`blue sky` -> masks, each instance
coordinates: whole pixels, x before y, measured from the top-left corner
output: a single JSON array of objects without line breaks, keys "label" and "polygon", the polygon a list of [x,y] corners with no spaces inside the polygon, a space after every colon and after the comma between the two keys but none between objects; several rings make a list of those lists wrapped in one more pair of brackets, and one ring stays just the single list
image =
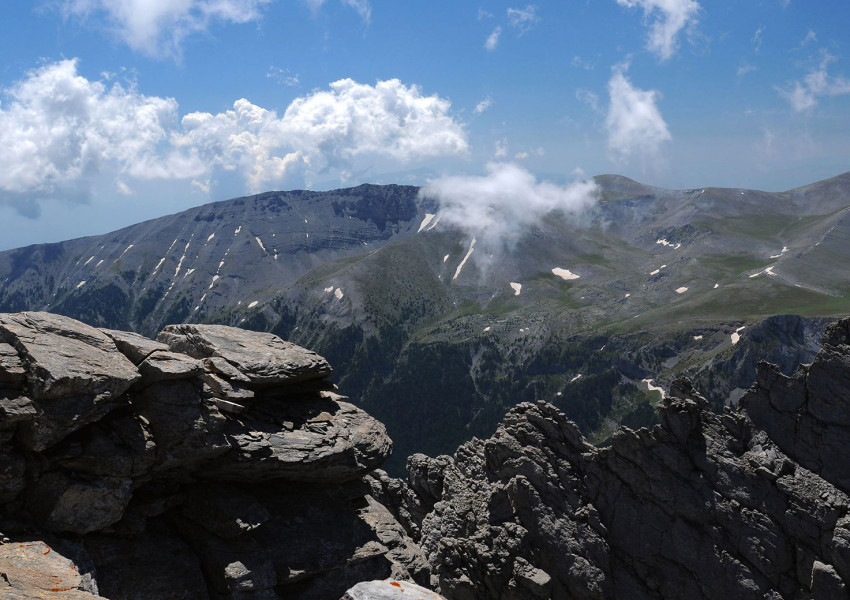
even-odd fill
[{"label": "blue sky", "polygon": [[98,233],[207,202],[272,189],[326,189],[365,182],[422,184],[442,176],[471,176],[497,172],[496,162],[559,184],[600,173],[619,173],[649,184],[677,188],[720,186],[783,190],[850,171],[850,4],[844,0],[566,0],[536,2],[375,0],[52,0],[2,3],[0,19],[0,249]]}]

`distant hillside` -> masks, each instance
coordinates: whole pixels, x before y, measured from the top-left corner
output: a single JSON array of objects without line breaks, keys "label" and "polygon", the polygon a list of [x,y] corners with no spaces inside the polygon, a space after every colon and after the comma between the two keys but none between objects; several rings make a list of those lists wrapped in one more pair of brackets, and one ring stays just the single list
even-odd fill
[{"label": "distant hillside", "polygon": [[[850,310],[850,173],[788,192],[770,193],[739,189],[664,190],[613,175],[597,176],[601,200],[582,225],[553,213],[527,233],[511,251],[480,264],[483,248],[439,221],[439,207],[419,198],[417,187],[367,186],[331,192],[276,192],[209,205],[97,237],[0,253],[0,311],[51,310],[97,325],[152,333],[173,322],[216,322],[270,331],[323,353],[342,374],[346,391],[386,425],[397,446],[388,468],[397,472],[409,452],[445,453],[472,436],[489,436],[509,406],[525,400],[551,400],[597,442],[605,440],[619,423],[638,425],[655,422],[660,389],[684,372],[712,389],[702,389],[708,397],[735,400],[755,374],[754,356],[789,365],[810,360],[828,319]],[[803,318],[765,318],[793,314]]]}]

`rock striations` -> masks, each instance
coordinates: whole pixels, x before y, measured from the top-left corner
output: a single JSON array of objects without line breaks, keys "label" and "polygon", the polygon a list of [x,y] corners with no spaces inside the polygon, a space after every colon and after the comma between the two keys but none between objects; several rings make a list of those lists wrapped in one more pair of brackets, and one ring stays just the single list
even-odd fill
[{"label": "rock striations", "polygon": [[788,378],[766,362],[736,409],[717,414],[686,379],[677,380],[659,408],[661,424],[650,430],[620,429],[605,448],[590,446],[573,423],[549,403],[521,403],[510,411],[492,438],[462,444],[453,457],[410,456],[406,482],[377,470],[392,448],[382,424],[342,398],[326,379],[333,371],[322,357],[271,335],[212,325],[170,325],[154,341],[131,333],[95,329],[67,318],[44,313],[0,314],[0,597],[13,599],[319,599],[440,598],[473,600],[721,598],[787,600],[847,598],[850,567],[850,318],[829,326],[816,359]]},{"label": "rock striations", "polygon": [[371,497],[364,476],[382,463],[392,450],[383,425],[347,401],[326,379],[333,371],[321,356],[271,335],[212,325],[169,325],[155,341],[130,333],[96,329],[65,317],[44,313],[0,314],[0,532],[0,597],[18,600],[34,598],[81,599],[100,596],[115,599],[338,598],[359,581],[392,577],[427,583],[429,568],[422,554],[391,514]]},{"label": "rock striations", "polygon": [[762,362],[757,381],[741,401],[741,408],[715,415],[687,380],[677,380],[660,409],[662,423],[651,430],[620,429],[606,448],[589,446],[573,423],[547,403],[521,404],[511,410],[490,440],[474,440],[460,447],[453,457],[411,456],[406,483],[378,474],[371,478],[375,493],[398,517],[425,552],[433,569],[431,585],[453,600],[716,598],[761,599],[847,598],[850,579],[850,470],[847,459],[850,442],[850,319],[828,327],[823,348],[811,365],[802,366],[793,377],[783,377],[776,367]]}]

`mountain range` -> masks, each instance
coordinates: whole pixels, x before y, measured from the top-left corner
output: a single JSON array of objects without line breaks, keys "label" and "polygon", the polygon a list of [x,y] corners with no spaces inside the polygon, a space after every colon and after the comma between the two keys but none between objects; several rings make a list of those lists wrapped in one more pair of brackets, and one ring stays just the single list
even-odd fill
[{"label": "mountain range", "polygon": [[99,236],[0,252],[0,311],[49,310],[98,326],[152,334],[175,322],[219,323],[270,332],[321,352],[342,375],[337,378],[351,396],[386,425],[397,449],[386,468],[397,473],[410,453],[442,454],[474,436],[488,437],[510,407],[522,401],[550,400],[579,426],[592,442],[604,443],[619,424],[648,425],[658,421],[654,407],[676,377],[687,374],[719,410],[723,402],[734,403],[755,376],[757,359],[764,358],[787,370],[812,359],[826,325],[848,310],[850,243],[850,173],[782,193],[720,188],[665,190],[613,175],[596,176],[597,202],[578,219],[556,210],[526,229],[511,248],[493,249],[442,221],[440,205],[414,187],[366,185],[328,192],[273,192],[206,205]]}]

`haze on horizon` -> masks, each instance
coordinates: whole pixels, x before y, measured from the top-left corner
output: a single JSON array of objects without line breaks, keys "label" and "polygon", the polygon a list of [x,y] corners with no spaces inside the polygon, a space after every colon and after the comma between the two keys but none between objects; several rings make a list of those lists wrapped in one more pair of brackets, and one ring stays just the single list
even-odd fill
[{"label": "haze on horizon", "polygon": [[324,189],[368,183],[427,184],[444,177],[484,177],[510,169],[531,188],[547,180],[556,186],[601,173],[618,173],[648,184],[673,188],[742,187],[776,191],[800,186],[850,170],[850,85],[846,31],[850,7],[845,1],[764,0],[716,6],[695,0],[599,0],[593,1],[380,3],[361,0],[47,0],[0,7],[0,165],[0,250],[100,233],[204,203],[271,189]]}]

